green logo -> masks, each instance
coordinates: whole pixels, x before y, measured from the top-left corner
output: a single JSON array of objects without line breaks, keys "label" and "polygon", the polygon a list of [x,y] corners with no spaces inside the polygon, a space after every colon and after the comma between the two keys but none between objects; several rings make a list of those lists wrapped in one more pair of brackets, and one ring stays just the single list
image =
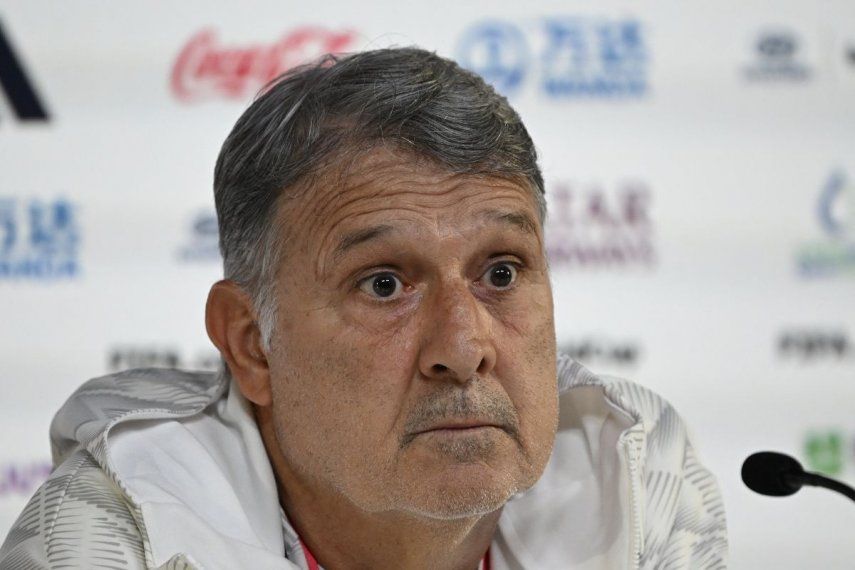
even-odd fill
[{"label": "green logo", "polygon": [[843,471],[844,463],[844,445],[842,433],[834,429],[825,432],[813,431],[808,433],[805,439],[804,448],[804,453],[808,466],[808,470],[817,471],[830,476],[835,476]]},{"label": "green logo", "polygon": [[825,184],[819,197],[816,212],[822,229],[826,235],[823,240],[804,244],[797,253],[797,261],[800,273],[805,276],[812,277],[836,275],[855,272],[855,182],[849,180],[845,172],[841,170],[835,170]]}]

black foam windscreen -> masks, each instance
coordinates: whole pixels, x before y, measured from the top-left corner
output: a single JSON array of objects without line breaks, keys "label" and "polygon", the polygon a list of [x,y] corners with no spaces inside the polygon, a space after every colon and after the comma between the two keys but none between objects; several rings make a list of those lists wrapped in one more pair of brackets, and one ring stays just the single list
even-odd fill
[{"label": "black foam windscreen", "polygon": [[758,493],[771,496],[787,496],[796,493],[802,486],[798,476],[804,474],[804,470],[798,461],[791,457],[780,453],[766,451],[753,454],[744,461],[741,472],[743,482],[752,490]]}]

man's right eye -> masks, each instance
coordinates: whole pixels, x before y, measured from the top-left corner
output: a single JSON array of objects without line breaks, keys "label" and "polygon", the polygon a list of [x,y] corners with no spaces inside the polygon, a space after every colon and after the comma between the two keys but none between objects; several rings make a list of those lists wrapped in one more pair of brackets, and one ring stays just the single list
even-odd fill
[{"label": "man's right eye", "polygon": [[375,298],[386,300],[392,299],[399,295],[403,289],[403,285],[399,278],[389,271],[372,275],[360,281],[359,288],[367,294]]}]

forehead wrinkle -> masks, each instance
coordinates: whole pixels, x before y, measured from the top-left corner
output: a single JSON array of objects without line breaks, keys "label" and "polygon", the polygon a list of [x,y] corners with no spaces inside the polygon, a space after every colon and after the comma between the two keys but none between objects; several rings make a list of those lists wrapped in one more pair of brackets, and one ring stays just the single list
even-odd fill
[{"label": "forehead wrinkle", "polygon": [[[344,240],[351,236],[359,238],[362,233],[371,238],[384,237],[392,233],[400,232],[403,227],[411,228],[415,227],[411,220],[403,219],[400,214],[409,213],[414,213],[421,217],[424,216],[424,211],[415,208],[390,206],[382,209],[373,209],[369,212],[356,214],[355,218],[364,217],[375,218],[384,211],[389,210],[394,211],[397,215],[384,217],[377,224],[373,224],[369,221],[366,226],[344,234]],[[329,256],[334,263],[343,257],[345,252],[339,253],[340,247],[332,248],[331,244],[335,242],[336,230],[354,216],[345,215],[330,226],[325,232],[318,245],[315,269],[317,277],[322,277],[326,272]],[[374,230],[382,230],[378,234]],[[337,243],[342,244],[341,238]]]},{"label": "forehead wrinkle", "polygon": [[[474,224],[469,225],[454,219],[447,223],[439,211],[429,207],[418,208],[416,204],[409,206],[392,206],[370,212],[362,216],[374,217],[386,210],[392,210],[396,216],[382,218],[389,223],[383,222],[354,230],[339,238],[336,247],[331,249],[326,243],[320,245],[315,269],[318,276],[324,275],[327,264],[327,259],[331,257],[333,262],[340,261],[347,249],[361,243],[403,231],[411,231],[416,235],[433,235],[442,240],[460,236],[464,237],[466,233],[477,232],[486,225],[491,224],[507,227],[536,238],[540,244],[540,236],[533,218],[522,210],[492,209],[467,216]],[[347,217],[332,226],[325,236],[324,242],[331,242],[335,236],[335,230]],[[421,229],[427,227],[431,229],[425,234]],[[413,214],[412,218],[401,214]],[[498,195],[495,200],[502,199]]]},{"label": "forehead wrinkle", "polygon": [[[332,199],[326,202],[312,212],[314,218],[308,228],[311,234],[322,224],[334,218],[333,222],[324,232],[319,242],[319,266],[325,265],[320,259],[325,251],[329,251],[337,228],[355,215],[376,216],[385,210],[394,210],[400,212],[411,212],[421,216],[430,211],[450,205],[455,202],[451,198],[440,204],[426,204],[419,208],[420,203],[443,197],[451,194],[467,181],[461,180],[437,192],[434,181],[408,179],[399,183],[393,182],[389,188],[384,188],[381,183],[369,194],[364,194],[358,190],[378,184],[377,178],[349,184]],[[379,203],[386,205],[393,196],[401,200],[403,204],[377,208],[372,205]],[[433,218],[438,229],[440,224],[436,213],[428,217]],[[420,188],[428,187],[432,190],[413,189],[413,185]],[[387,178],[392,178],[394,182],[397,177],[390,174]],[[377,220],[377,225],[382,225],[384,220]],[[395,190],[396,185],[406,186]],[[335,246],[334,250],[342,249]],[[324,215],[328,210],[330,214]]]},{"label": "forehead wrinkle", "polygon": [[[359,196],[357,192],[349,193],[348,189],[356,189],[360,186],[350,185],[344,188],[339,184],[334,183],[331,176],[319,181],[320,191],[312,189],[300,196],[287,215],[291,220],[304,220],[303,224],[294,223],[288,224],[293,228],[297,226],[296,230],[290,231],[291,235],[302,238],[302,246],[307,252],[311,250],[311,236],[317,234],[331,217],[353,203],[363,200],[366,196]],[[321,248],[339,222],[336,222],[326,231],[319,242]],[[328,210],[332,210],[328,215],[324,215]]]},{"label": "forehead wrinkle", "polygon": [[[459,209],[467,210],[470,203],[476,203],[480,206],[494,202],[501,202],[516,194],[496,193],[485,198],[477,194],[454,200],[447,200],[438,206],[433,204],[421,204],[416,200],[408,200],[400,205],[391,205],[381,208],[372,208],[367,212],[354,216],[374,218],[376,223],[369,221],[366,226],[346,233],[337,240],[335,247],[331,245],[338,227],[354,217],[353,213],[341,211],[351,208],[343,208],[339,210],[343,215],[327,229],[319,247],[321,257],[327,257],[323,253],[332,249],[333,259],[339,259],[346,249],[353,245],[400,229],[400,224],[388,223],[402,214],[411,214],[430,227],[434,235],[443,238],[464,233],[467,224],[457,216],[449,220],[440,209],[455,205]],[[503,208],[498,206],[485,211],[475,212],[467,216],[480,226],[490,222],[510,226],[522,232],[539,238],[538,226],[532,217],[523,210],[517,209],[509,210],[505,203]],[[424,197],[429,199],[437,195],[427,196],[422,192],[406,191],[398,194],[404,196],[411,194],[417,198]],[[382,216],[384,211],[391,211],[398,215],[392,217]],[[403,220],[406,226],[412,226],[412,220]],[[349,205],[360,200],[351,200],[345,205]]]},{"label": "forehead wrinkle", "polygon": [[[336,230],[349,219],[363,215],[374,217],[374,225],[386,225],[388,219],[378,216],[385,210],[392,209],[399,213],[410,212],[428,219],[436,236],[461,234],[460,223],[444,228],[441,219],[447,213],[438,211],[444,208],[455,207],[454,213],[474,202],[479,206],[512,198],[523,198],[528,206],[531,201],[528,190],[507,179],[449,172],[432,166],[397,158],[393,160],[368,160],[348,171],[346,176],[327,176],[315,180],[316,191],[306,192],[292,210],[292,219],[307,221],[293,233],[300,234],[307,252],[316,251],[315,271],[319,278],[325,273],[327,253],[339,249],[332,245]],[[508,216],[508,206],[505,202],[504,207],[496,206],[497,216],[525,228],[531,225],[524,220],[525,216]],[[542,236],[535,230],[538,241],[542,241]],[[389,204],[393,197],[398,204]],[[320,233],[319,239],[310,238]]]},{"label": "forehead wrinkle", "polygon": [[[400,205],[392,205],[382,208],[373,208],[362,214],[357,213],[355,217],[381,218],[375,224],[370,221],[367,226],[346,233],[338,239],[332,254],[334,258],[339,259],[345,250],[357,244],[401,229],[400,224],[394,222],[404,214],[413,214],[413,218],[418,218],[430,226],[434,234],[441,238],[462,233],[466,224],[462,224],[457,220],[452,224],[442,224],[443,220],[447,218],[440,209],[456,204],[465,209],[467,202],[476,202],[482,206],[485,202],[483,197],[475,195],[458,200],[450,200],[440,206],[419,204],[415,201],[405,201]],[[470,218],[482,225],[487,222],[495,222],[508,225],[533,235],[537,234],[536,227],[531,217],[521,210],[508,211],[505,207],[474,213]],[[320,246],[322,252],[330,249],[330,244],[338,227],[354,216],[346,212],[327,230]],[[409,191],[398,194],[404,196],[411,194],[417,197],[424,197],[424,193]],[[501,200],[507,196],[495,195],[487,198],[486,202]],[[387,209],[398,214],[392,218],[380,215]],[[403,220],[405,226],[412,226],[412,220]]]},{"label": "forehead wrinkle", "polygon": [[[378,197],[389,194],[389,189],[394,194],[411,193],[438,197],[456,192],[463,184],[471,181],[477,185],[496,189],[508,183],[515,184],[503,178],[487,179],[481,175],[451,172],[435,165],[381,149],[376,149],[363,155],[358,163],[350,163],[345,170],[337,173],[331,172],[315,181],[317,186],[326,186],[329,190],[321,193],[309,192],[304,195],[304,208],[297,209],[310,211],[318,221],[325,219],[324,212],[330,208],[343,209],[355,201],[365,198]],[[375,186],[374,191],[361,195],[360,189]],[[353,197],[342,201],[342,197]]]}]

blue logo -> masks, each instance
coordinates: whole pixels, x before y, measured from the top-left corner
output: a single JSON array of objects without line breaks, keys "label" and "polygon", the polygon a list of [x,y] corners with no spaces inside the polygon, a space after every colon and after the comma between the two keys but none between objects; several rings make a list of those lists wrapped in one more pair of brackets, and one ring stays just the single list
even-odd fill
[{"label": "blue logo", "polygon": [[[643,96],[648,88],[648,53],[641,24],[635,19],[614,20],[578,18],[551,18],[544,21],[534,32],[527,36],[517,25],[501,22],[480,23],[465,32],[458,47],[458,59],[463,66],[479,74],[504,94],[510,95],[525,86],[528,77],[533,77],[539,91],[553,98],[580,98],[593,97],[616,98],[635,98]],[[541,46],[536,62],[530,58],[530,45]]]},{"label": "blue logo", "polygon": [[218,238],[218,225],[216,214],[210,211],[203,211],[196,214],[190,225],[190,235],[188,241],[178,250],[178,256],[181,260],[189,262],[204,261],[220,261],[220,256]]},{"label": "blue logo", "polygon": [[637,21],[600,22],[592,23],[581,20],[549,21],[546,26],[547,46],[543,54],[543,64],[544,72],[543,85],[546,92],[554,96],[582,96],[637,97],[643,95],[647,88],[646,50],[642,39],[641,28]]},{"label": "blue logo", "polygon": [[60,199],[50,202],[35,200],[24,203],[12,198],[0,198],[0,278],[49,279],[69,278],[77,275],[80,270],[78,256],[79,252],[80,232],[76,222],[74,206],[68,200]]},{"label": "blue logo", "polygon": [[855,187],[848,181],[842,170],[833,172],[823,189],[818,204],[818,216],[822,226],[828,235],[839,238],[855,237]]},{"label": "blue logo", "polygon": [[459,59],[462,66],[476,72],[499,91],[505,93],[510,93],[517,89],[522,83],[529,65],[529,51],[525,37],[517,27],[511,24],[500,22],[489,22],[474,26],[464,34],[459,47]]},{"label": "blue logo", "polygon": [[821,276],[845,273],[855,273],[855,186],[841,169],[832,173],[822,189],[817,204],[817,215],[820,226],[826,235],[826,239],[808,244],[802,247],[797,254],[797,261],[800,273],[807,276]]}]

